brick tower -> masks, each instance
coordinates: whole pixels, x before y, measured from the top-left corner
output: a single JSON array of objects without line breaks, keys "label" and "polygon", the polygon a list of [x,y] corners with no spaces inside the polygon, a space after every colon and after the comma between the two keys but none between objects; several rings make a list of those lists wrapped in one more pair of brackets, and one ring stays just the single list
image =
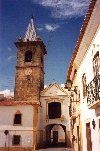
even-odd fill
[{"label": "brick tower", "polygon": [[16,101],[24,101],[35,102],[39,102],[40,91],[43,90],[44,86],[44,56],[46,53],[45,45],[44,44],[42,40],[37,35],[34,24],[34,20],[33,17],[32,17],[25,35],[25,38],[23,39],[22,40],[21,36],[15,44],[18,49],[17,56],[17,63],[16,70],[15,85],[14,96]]}]

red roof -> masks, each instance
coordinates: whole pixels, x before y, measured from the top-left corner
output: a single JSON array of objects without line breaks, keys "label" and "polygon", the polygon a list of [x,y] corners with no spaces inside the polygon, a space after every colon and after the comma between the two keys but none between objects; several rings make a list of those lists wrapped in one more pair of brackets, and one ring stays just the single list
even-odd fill
[{"label": "red roof", "polygon": [[24,105],[30,105],[34,106],[35,105],[39,106],[41,104],[39,102],[35,102],[21,101],[16,101],[13,99],[8,99],[4,100],[1,100],[0,102],[0,106],[11,106]]}]

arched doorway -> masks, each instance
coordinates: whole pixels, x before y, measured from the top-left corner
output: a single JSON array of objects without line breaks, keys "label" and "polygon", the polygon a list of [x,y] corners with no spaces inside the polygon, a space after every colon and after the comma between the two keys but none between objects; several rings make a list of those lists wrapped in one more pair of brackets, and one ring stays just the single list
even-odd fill
[{"label": "arched doorway", "polygon": [[49,146],[53,145],[54,146],[65,146],[67,144],[66,139],[66,126],[65,126],[61,124],[50,124],[46,126],[46,145]]}]

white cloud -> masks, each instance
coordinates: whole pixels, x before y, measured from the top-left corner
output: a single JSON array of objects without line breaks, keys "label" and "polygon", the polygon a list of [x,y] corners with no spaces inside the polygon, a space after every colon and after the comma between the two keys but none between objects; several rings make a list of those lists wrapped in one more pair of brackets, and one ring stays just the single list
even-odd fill
[{"label": "white cloud", "polygon": [[63,84],[59,85],[63,88],[65,87],[65,84]]},{"label": "white cloud", "polygon": [[13,51],[12,50],[9,46],[8,49],[9,51]]},{"label": "white cloud", "polygon": [[42,31],[44,29],[42,27],[38,27],[37,29],[38,31]]},{"label": "white cloud", "polygon": [[47,88],[47,85],[44,85],[44,89]]},{"label": "white cloud", "polygon": [[12,90],[6,89],[2,91],[0,91],[0,94],[4,94],[5,97],[12,96],[14,96],[14,92],[10,91]]},{"label": "white cloud", "polygon": [[17,56],[11,55],[13,56],[9,56],[8,59],[7,57],[8,61],[16,57]]},{"label": "white cloud", "polygon": [[59,25],[53,24],[45,24],[45,29],[49,31],[50,32],[54,31],[60,27]]},{"label": "white cloud", "polygon": [[38,26],[37,30],[40,31],[46,30],[50,32],[52,32],[58,29],[59,27],[60,29],[60,25],[53,23],[46,23],[48,24],[40,25]]},{"label": "white cloud", "polygon": [[59,18],[63,18],[61,19],[65,18],[69,18],[82,16],[84,15],[89,4],[89,0],[70,0],[72,1],[66,0],[33,0],[33,2],[34,2],[41,5],[45,7],[49,7],[51,9],[51,13],[52,17]]}]

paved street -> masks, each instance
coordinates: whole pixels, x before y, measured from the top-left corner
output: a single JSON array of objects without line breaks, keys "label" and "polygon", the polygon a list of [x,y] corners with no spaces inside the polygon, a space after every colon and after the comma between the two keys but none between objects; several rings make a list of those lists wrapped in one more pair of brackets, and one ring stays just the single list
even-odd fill
[{"label": "paved street", "polygon": [[72,149],[68,148],[50,148],[48,149],[41,149],[37,151],[72,151]]}]

